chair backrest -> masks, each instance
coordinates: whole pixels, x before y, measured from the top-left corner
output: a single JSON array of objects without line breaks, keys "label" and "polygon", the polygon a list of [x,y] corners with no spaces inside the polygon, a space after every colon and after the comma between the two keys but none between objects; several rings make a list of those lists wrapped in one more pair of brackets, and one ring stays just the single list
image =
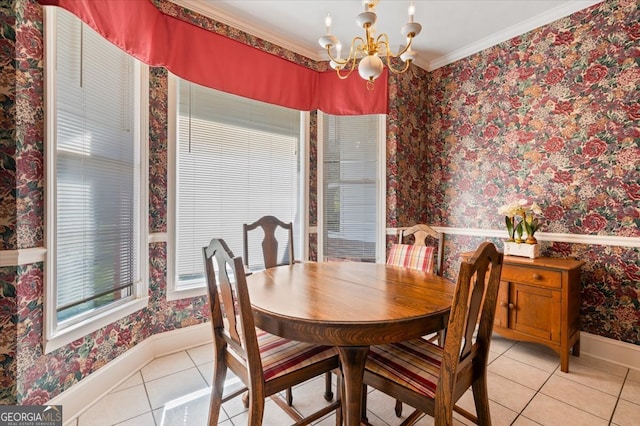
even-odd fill
[{"label": "chair backrest", "polygon": [[390,250],[386,263],[390,265],[400,266],[411,269],[415,269],[431,273],[434,269],[434,258],[435,248],[430,246],[420,246],[404,244],[393,244]]},{"label": "chair backrest", "polygon": [[[398,248],[393,245],[387,262],[389,264],[396,264],[416,269],[420,269],[430,272],[434,271],[438,275],[442,276],[443,270],[442,270],[444,239],[444,234],[437,231],[425,224],[418,224],[403,230],[401,229],[398,234]],[[406,247],[405,241],[411,236],[413,236],[413,248]],[[428,239],[433,239],[436,244],[432,245],[428,244]]]},{"label": "chair backrest", "polygon": [[[247,265],[251,265],[249,258],[249,252],[248,235],[249,231],[254,230],[259,227],[263,230],[264,236],[262,243],[262,248],[264,268],[268,268],[281,265],[294,263],[293,226],[291,222],[286,223],[271,215],[262,217],[253,223],[249,224],[243,224],[243,235],[244,259]],[[287,245],[284,252],[282,259],[278,261],[278,250],[279,244],[276,235],[278,228],[285,230],[288,235]]]},{"label": "chair backrest", "polygon": [[[486,242],[481,244],[470,259],[461,263],[449,320],[443,354],[440,378],[436,392],[436,398],[443,398],[444,404],[451,406],[469,387],[481,375],[486,373],[488,354],[494,319],[503,260],[503,256],[492,243]],[[477,334],[474,339],[477,324]]]},{"label": "chair backrest", "polygon": [[[263,375],[257,338],[249,296],[243,262],[241,257],[235,257],[223,239],[213,238],[207,247],[203,247],[203,255],[213,331],[214,347],[216,357],[224,356],[235,375],[242,375],[245,379],[252,376],[252,381],[262,382]],[[244,369],[244,374],[237,370]],[[249,373],[248,369],[254,370]]]}]

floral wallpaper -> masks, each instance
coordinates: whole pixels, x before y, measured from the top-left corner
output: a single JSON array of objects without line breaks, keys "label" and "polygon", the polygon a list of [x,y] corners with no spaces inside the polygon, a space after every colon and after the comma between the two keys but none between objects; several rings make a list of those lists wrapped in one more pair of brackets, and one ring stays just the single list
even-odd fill
[{"label": "floral wallpaper", "polygon": [[149,99],[149,226],[150,232],[167,232],[167,187],[168,165],[168,131],[167,127],[168,117],[168,100],[167,96],[168,90],[168,71],[162,68],[150,68]]},{"label": "floral wallpaper", "polygon": [[[388,182],[387,227],[426,222],[444,226],[496,229],[502,227],[496,210],[508,197],[526,197],[543,204],[548,232],[638,237],[640,107],[638,103],[640,16],[637,1],[610,0],[430,73],[418,68],[389,80],[390,107],[387,125],[387,152]],[[39,404],[49,400],[153,334],[207,321],[206,297],[166,302],[166,242],[149,244],[150,306],[47,355],[42,352],[44,279],[42,262],[0,268],[0,404]],[[3,251],[44,246],[44,230],[44,134],[42,36],[42,8],[32,0],[13,0],[0,4],[0,229]],[[640,265],[638,248],[557,243],[545,246],[545,253],[552,256],[575,256],[586,261],[583,271],[582,330],[640,345]],[[149,206],[150,232],[166,233],[167,131],[167,71],[155,68],[150,70]],[[319,63],[183,9],[166,0],[152,0],[164,12],[315,69],[324,69],[327,63]],[[448,235],[445,250],[445,271],[454,277],[460,252],[474,249],[485,238]],[[311,194],[311,218],[315,220],[315,197]],[[310,250],[315,253],[316,238],[310,235]]]},{"label": "floral wallpaper", "polygon": [[16,285],[17,267],[5,267],[0,269],[0,404],[16,404],[16,394],[17,364],[16,360],[17,344],[17,325],[18,319],[16,301]]},{"label": "floral wallpaper", "polygon": [[2,238],[0,242],[0,250],[10,250],[17,248],[16,221],[16,144],[15,119],[15,104],[16,76],[14,60],[15,56],[15,17],[9,4],[3,3],[0,8],[0,85],[3,89],[0,93],[0,201],[0,234]]},{"label": "floral wallpaper", "polygon": [[[498,207],[514,199],[525,198],[539,203],[543,209],[543,232],[640,238],[640,16],[640,4],[635,0],[609,0],[434,71],[430,74],[428,111],[429,135],[425,142],[427,171],[424,186],[429,223],[450,227],[503,229],[503,217],[497,213]],[[582,331],[640,345],[640,249],[631,247],[555,243],[544,245],[544,254],[552,256],[572,256],[585,261],[582,277]],[[468,238],[448,236],[446,262],[455,272],[458,253],[475,248]]]},{"label": "floral wallpaper", "polygon": [[426,201],[423,187],[429,179],[426,160],[416,161],[425,158],[426,147],[424,142],[428,140],[428,113],[424,106],[428,105],[429,75],[425,70],[412,66],[405,74],[397,75],[390,73],[389,82],[389,112],[387,118],[386,165],[387,205],[387,227],[409,226],[426,218]]},{"label": "floral wallpaper", "polygon": [[[37,263],[24,266],[0,267],[0,390],[0,404],[42,404],[153,334],[204,322],[209,317],[206,296],[170,302],[166,301],[166,243],[152,243],[149,247],[149,288],[150,302],[147,308],[112,324],[48,354],[43,354],[43,263]],[[44,159],[43,155],[44,127],[44,89],[42,8],[33,0],[14,0],[0,4],[0,104],[1,137],[0,144],[0,230],[2,237],[1,251],[43,246],[44,224]],[[150,138],[149,145],[150,191],[150,232],[166,232],[167,118],[167,72],[161,69],[150,69]]]}]

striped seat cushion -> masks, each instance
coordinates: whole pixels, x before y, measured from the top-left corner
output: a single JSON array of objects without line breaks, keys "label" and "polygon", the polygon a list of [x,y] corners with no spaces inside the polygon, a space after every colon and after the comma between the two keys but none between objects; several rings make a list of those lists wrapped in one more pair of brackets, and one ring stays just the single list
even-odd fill
[{"label": "striped seat cushion", "polygon": [[264,374],[264,380],[267,381],[304,367],[337,355],[337,351],[334,347],[316,345],[307,343],[289,340],[266,332],[260,329],[256,329],[258,341]]},{"label": "striped seat cushion", "polygon": [[366,370],[430,398],[434,398],[436,388],[439,378],[443,351],[442,348],[423,339],[415,339],[405,342],[375,346],[371,346],[366,364]]},{"label": "striped seat cushion", "polygon": [[421,270],[429,273],[433,272],[435,248],[431,246],[420,246],[404,244],[393,244],[391,248],[389,256],[387,260],[387,264],[390,265],[402,266],[407,268]]}]

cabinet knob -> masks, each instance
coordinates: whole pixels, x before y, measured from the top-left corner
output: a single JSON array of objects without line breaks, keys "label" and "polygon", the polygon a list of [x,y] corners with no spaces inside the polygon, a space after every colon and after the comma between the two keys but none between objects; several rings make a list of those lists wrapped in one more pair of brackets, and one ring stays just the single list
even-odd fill
[{"label": "cabinet knob", "polygon": [[516,306],[512,303],[509,303],[508,306],[509,309],[514,309],[515,307]]},{"label": "cabinet knob", "polygon": [[535,272],[532,276],[533,279],[538,280],[542,278],[542,276],[536,273]]}]

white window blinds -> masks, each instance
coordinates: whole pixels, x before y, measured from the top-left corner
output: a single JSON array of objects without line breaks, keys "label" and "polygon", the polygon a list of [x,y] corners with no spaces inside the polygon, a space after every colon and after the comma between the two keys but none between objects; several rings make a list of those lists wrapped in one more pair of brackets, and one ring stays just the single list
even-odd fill
[{"label": "white window blinds", "polygon": [[378,115],[358,116],[335,116],[323,114],[323,195],[324,199],[323,226],[323,251],[326,260],[350,260],[376,262],[378,144]]},{"label": "white window blinds", "polygon": [[105,306],[133,295],[133,283],[137,281],[136,248],[137,204],[139,177],[138,150],[134,127],[135,89],[134,59],[104,39],[74,16],[60,9],[57,13],[56,28],[56,41],[55,104],[56,108],[55,157],[55,200],[56,222],[55,257],[58,322],[63,321]]},{"label": "white window blinds", "polygon": [[[243,223],[251,223],[265,215],[273,215],[285,222],[294,222],[294,227],[300,226],[298,202],[299,192],[299,174],[300,112],[228,94],[180,80],[178,86],[178,100],[177,209],[176,279],[175,289],[203,285],[203,270],[202,249],[214,237],[222,237],[236,256],[243,256],[242,235]],[[261,231],[253,231],[249,240],[250,266],[255,267],[262,263]],[[287,239],[284,235],[276,235],[281,243],[279,250],[284,253]]]}]

